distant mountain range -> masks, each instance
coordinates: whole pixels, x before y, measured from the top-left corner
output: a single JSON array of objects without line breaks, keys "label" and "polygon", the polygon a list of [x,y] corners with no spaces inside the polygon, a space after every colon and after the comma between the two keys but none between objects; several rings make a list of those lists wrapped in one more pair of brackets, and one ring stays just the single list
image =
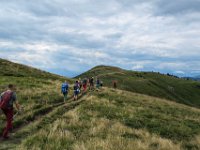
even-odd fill
[{"label": "distant mountain range", "polygon": [[196,76],[195,79],[200,80],[200,75],[198,76]]},{"label": "distant mountain range", "polygon": [[185,79],[189,80],[200,81],[200,74],[199,76],[191,77],[182,77]]}]

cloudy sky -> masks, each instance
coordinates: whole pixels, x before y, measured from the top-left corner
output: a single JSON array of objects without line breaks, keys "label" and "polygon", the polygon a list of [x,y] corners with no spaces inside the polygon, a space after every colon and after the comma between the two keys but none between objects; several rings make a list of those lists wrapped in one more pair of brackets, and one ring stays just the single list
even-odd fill
[{"label": "cloudy sky", "polygon": [[125,69],[143,71],[159,71],[163,73],[169,72],[181,76],[194,76],[200,74],[200,0],[104,0],[8,0],[0,0],[0,57],[46,70],[55,73],[71,77],[89,69],[97,65],[112,65],[121,67]]}]

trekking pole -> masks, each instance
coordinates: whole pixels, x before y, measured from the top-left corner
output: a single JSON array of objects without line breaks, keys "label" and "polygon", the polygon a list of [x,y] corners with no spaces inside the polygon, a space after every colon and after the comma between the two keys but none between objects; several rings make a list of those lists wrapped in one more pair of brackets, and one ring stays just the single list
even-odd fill
[{"label": "trekking pole", "polygon": [[15,119],[17,115],[21,113],[23,111],[23,107],[21,107],[20,110],[17,111],[13,117],[13,121]]},{"label": "trekking pole", "polygon": [[19,113],[19,111],[17,111],[17,112],[13,117],[13,121]]}]

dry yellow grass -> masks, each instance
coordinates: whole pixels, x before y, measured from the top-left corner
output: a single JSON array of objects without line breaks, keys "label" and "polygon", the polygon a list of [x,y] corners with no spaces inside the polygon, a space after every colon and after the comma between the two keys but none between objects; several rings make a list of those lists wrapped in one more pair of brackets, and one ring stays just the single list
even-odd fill
[{"label": "dry yellow grass", "polygon": [[[111,97],[106,98],[101,96],[100,97],[96,94],[88,96],[83,103],[74,109],[67,112],[63,112],[63,115],[58,118],[51,124],[46,128],[36,133],[31,136],[20,145],[18,149],[42,149],[49,150],[53,149],[58,150],[62,149],[77,150],[179,150],[183,149],[183,141],[176,141],[172,139],[162,137],[158,134],[149,131],[148,128],[136,128],[128,126],[124,123],[123,124],[123,119],[129,119],[125,117],[133,118],[141,112],[141,113],[145,112],[147,108],[150,109],[158,108],[158,110],[165,110],[165,108],[171,111],[175,111],[177,107],[177,109],[185,110],[193,112],[200,112],[197,110],[191,108],[187,106],[182,107],[182,105],[152,97],[147,96],[139,94],[131,93],[118,90],[106,89],[102,94],[106,95],[108,92]],[[126,97],[130,99],[134,98],[130,105],[119,106],[118,100],[112,100],[116,96],[119,100]],[[195,138],[187,142],[187,144],[196,146],[200,145],[200,136],[198,135],[194,137]],[[187,120],[190,117],[195,120],[198,121],[197,115],[191,116],[189,114],[183,117]],[[106,112],[104,115],[104,108],[107,113],[110,113],[112,119],[108,119]],[[163,119],[167,119],[168,116],[174,122],[175,120],[166,114]],[[121,120],[116,116],[126,115]],[[158,129],[162,128],[157,123]],[[147,115],[153,115],[151,112]]]},{"label": "dry yellow grass", "polygon": [[[159,137],[155,135],[153,135],[148,132],[144,130],[137,130],[130,128],[129,128],[118,122],[113,122],[109,120],[101,118],[102,119],[93,119],[91,123],[93,125],[92,126],[89,130],[88,134],[93,136],[96,138],[90,138],[86,141],[79,141],[74,144],[73,147],[74,150],[95,150],[99,149],[106,150],[119,150],[117,149],[124,150],[147,150],[151,149],[168,150],[180,150],[180,144],[175,144],[170,140],[164,139]],[[133,139],[128,139],[121,136],[122,135],[126,133],[130,133],[128,134],[133,135],[137,138]],[[98,137],[98,134],[102,134],[100,133],[105,132],[107,133],[107,137],[103,139]]]}]

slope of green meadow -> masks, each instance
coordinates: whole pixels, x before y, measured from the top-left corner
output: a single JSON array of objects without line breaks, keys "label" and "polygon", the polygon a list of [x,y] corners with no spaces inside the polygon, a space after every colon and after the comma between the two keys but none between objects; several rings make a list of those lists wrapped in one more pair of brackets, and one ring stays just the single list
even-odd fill
[{"label": "slope of green meadow", "polygon": [[115,149],[126,150],[140,149],[149,150],[169,150],[192,149],[196,150],[200,149],[200,110],[180,104],[157,98],[134,93],[118,90],[114,90],[105,88],[99,92],[91,92],[81,99],[82,103],[76,107],[68,111],[64,111],[62,115],[55,117],[54,121],[22,141],[18,148],[21,149],[52,149],[87,150],[117,150]]},{"label": "slope of green meadow", "polygon": [[0,76],[15,77],[32,77],[42,79],[40,78],[45,79],[60,80],[63,79],[61,80],[67,79],[63,77],[58,75],[52,74],[48,72],[43,71],[29,66],[27,66],[20,64],[11,62],[7,60],[3,59],[0,58]]},{"label": "slope of green meadow", "polygon": [[112,85],[112,81],[117,79],[118,83],[118,88],[123,90],[145,94],[150,96],[154,96],[171,100],[177,102],[189,105],[189,106],[200,107],[200,82],[195,81],[176,78],[171,76],[163,75],[158,73],[148,72],[139,72],[124,70],[116,67],[102,66],[98,66],[86,72],[79,76],[77,76],[82,78],[86,77],[97,76],[104,82],[105,86],[111,87]]},{"label": "slope of green meadow", "polygon": [[[60,92],[60,87],[61,83],[65,80],[67,80],[71,83],[73,80],[62,77],[61,76],[55,75],[26,66],[14,63],[1,59],[0,60],[0,93],[1,93],[7,89],[7,85],[11,83],[12,84],[16,85],[17,89],[17,97],[19,101],[19,102],[23,108],[23,112],[15,118],[14,125],[16,127],[20,127],[34,120],[36,117],[46,113],[52,110],[54,105],[57,105],[63,102],[63,100],[62,96]],[[2,130],[5,125],[5,119],[4,115],[0,115],[0,135]],[[73,92],[71,91],[70,95]]]},{"label": "slope of green meadow", "polygon": [[[104,72],[102,72],[102,67],[98,67],[80,76],[95,76],[98,74],[107,86],[97,91],[88,91],[85,95],[81,95],[78,101],[73,101],[71,98],[73,90],[70,87],[69,99],[64,104],[60,89],[61,83],[66,80],[71,83],[75,80],[65,78],[32,68],[14,63],[4,60],[0,60],[0,92],[5,90],[7,84],[12,83],[17,85],[17,94],[19,101],[23,107],[23,111],[14,118],[14,129],[10,139],[7,141],[0,140],[0,150],[7,150],[11,149],[22,150],[113,150],[171,150],[200,150],[200,110],[195,107],[199,107],[198,82],[188,81],[153,73],[143,73],[127,71],[116,68],[104,67]],[[118,80],[120,90],[115,90],[109,87],[113,79]],[[0,131],[2,131],[5,121],[4,115],[0,114]],[[164,88],[165,84],[174,88],[174,91],[170,91]]]}]

